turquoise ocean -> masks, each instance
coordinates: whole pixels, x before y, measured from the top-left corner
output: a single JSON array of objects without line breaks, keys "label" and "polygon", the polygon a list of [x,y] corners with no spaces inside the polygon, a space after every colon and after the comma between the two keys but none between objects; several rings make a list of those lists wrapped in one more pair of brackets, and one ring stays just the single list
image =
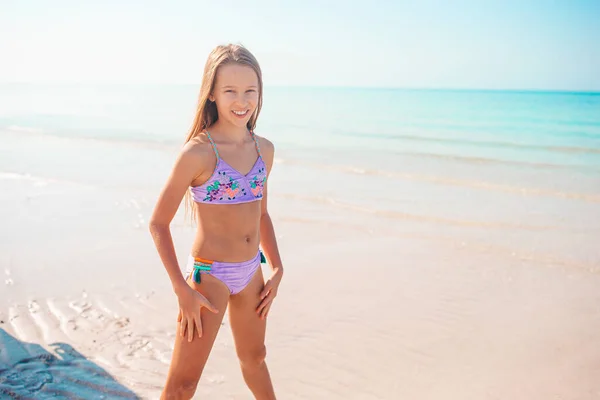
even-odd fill
[{"label": "turquoise ocean", "polygon": [[[427,157],[444,157],[467,161],[483,161],[541,166],[569,167],[592,171],[600,168],[600,93],[433,90],[267,87],[264,96],[264,103],[257,130],[272,139],[280,147],[293,150],[380,153],[384,155],[405,154]],[[46,85],[0,84],[0,129],[35,133],[71,139],[96,139],[116,143],[177,145],[181,143],[193,116],[199,85]]]}]

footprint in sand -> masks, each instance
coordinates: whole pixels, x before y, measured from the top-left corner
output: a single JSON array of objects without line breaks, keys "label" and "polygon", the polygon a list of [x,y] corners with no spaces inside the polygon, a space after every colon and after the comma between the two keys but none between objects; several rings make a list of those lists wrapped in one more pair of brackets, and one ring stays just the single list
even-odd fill
[{"label": "footprint in sand", "polygon": [[31,300],[28,305],[28,308],[31,314],[36,313],[40,311],[40,307],[36,300]]},{"label": "footprint in sand", "polygon": [[11,286],[14,285],[14,282],[10,276],[11,276],[11,272],[10,269],[6,268],[5,270],[6,280],[5,278],[5,283],[7,286]]},{"label": "footprint in sand", "polygon": [[[52,351],[56,344],[70,346],[77,349],[88,356],[92,364],[100,366],[114,376],[129,376],[128,380],[123,382],[128,388],[145,390],[153,384],[157,375],[165,376],[172,353],[172,337],[167,331],[153,328],[144,323],[147,313],[157,313],[155,306],[146,300],[151,296],[142,295],[126,298],[83,294],[74,298],[50,298],[43,301],[34,299],[20,305],[14,305],[5,310],[0,310],[0,315],[18,340],[22,341],[24,353],[11,362],[14,366],[13,370],[0,370],[0,399],[7,389],[1,385],[17,382],[35,392],[40,385],[47,387],[56,385],[48,381],[42,367],[45,361],[38,358],[39,352],[33,350],[28,344]],[[71,363],[77,363],[86,360],[74,360],[64,363],[66,354],[56,352],[58,359],[52,358],[53,371],[50,376],[56,380],[58,374],[64,373],[61,379],[77,378],[79,373],[70,367]],[[221,378],[216,378],[214,382],[219,382]],[[86,382],[88,377],[82,377]]]}]

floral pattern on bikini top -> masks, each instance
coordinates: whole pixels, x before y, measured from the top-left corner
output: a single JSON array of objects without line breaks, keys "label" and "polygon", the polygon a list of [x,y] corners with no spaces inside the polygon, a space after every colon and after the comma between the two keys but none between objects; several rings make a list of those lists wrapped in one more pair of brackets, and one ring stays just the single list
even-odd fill
[{"label": "floral pattern on bikini top", "polygon": [[263,197],[264,186],[267,178],[265,163],[260,155],[249,174],[243,175],[219,158],[216,168],[211,177],[204,184],[190,188],[194,201],[201,203],[226,204],[232,204],[249,202],[259,200]]}]

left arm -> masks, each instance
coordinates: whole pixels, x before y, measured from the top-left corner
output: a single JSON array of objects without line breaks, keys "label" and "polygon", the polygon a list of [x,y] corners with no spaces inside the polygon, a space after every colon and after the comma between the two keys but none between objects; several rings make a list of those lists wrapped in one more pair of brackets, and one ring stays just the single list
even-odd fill
[{"label": "left arm", "polygon": [[[273,298],[277,295],[277,291],[283,275],[283,266],[280,254],[278,249],[274,227],[268,211],[267,204],[268,180],[267,178],[263,190],[263,196],[261,200],[260,239],[260,245],[272,270],[272,274],[265,284],[261,294],[261,302],[257,309],[257,311],[262,319],[266,318],[272,303]],[[273,165],[274,155],[274,147],[271,142],[261,137],[261,148],[267,168],[267,177],[269,176]]]},{"label": "left arm", "polygon": [[269,264],[273,270],[279,269],[283,270],[283,267],[280,254],[279,254],[274,227],[270,216],[267,209],[267,183],[264,184],[263,197],[261,201],[260,239],[260,244],[264,252]]},{"label": "left arm", "polygon": [[[283,267],[276,240],[274,228],[271,218],[266,210],[261,214],[260,229],[260,238],[261,236],[260,244],[265,254],[267,260],[273,271],[278,270],[283,270]],[[264,197],[262,201],[264,202]]]},{"label": "left arm", "polygon": [[[273,270],[283,270],[283,267],[276,240],[276,237],[273,224],[270,216],[268,212],[268,179],[267,179],[263,189],[263,196],[261,200],[260,240],[260,244],[264,252],[269,264]],[[272,169],[274,157],[274,145],[269,141],[263,138],[262,137],[261,145],[261,149],[263,153],[265,162],[267,169],[267,177],[269,176]]]}]

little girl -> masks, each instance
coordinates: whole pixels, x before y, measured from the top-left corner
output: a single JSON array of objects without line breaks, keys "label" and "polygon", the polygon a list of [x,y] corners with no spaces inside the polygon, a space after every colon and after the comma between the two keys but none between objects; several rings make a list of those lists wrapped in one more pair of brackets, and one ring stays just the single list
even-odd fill
[{"label": "little girl", "polygon": [[[161,399],[189,399],[193,396],[227,307],[236,349],[245,382],[257,399],[276,399],[266,363],[265,333],[267,317],[282,278],[283,270],[272,222],[267,209],[267,180],[274,160],[274,146],[270,141],[255,134],[254,130],[262,104],[262,75],[257,59],[241,45],[217,46],[210,54],[206,62],[196,115],[184,146],[159,197],[150,222],[150,231],[179,303],[178,325],[172,360]],[[183,276],[177,260],[169,226],[184,196],[197,222],[197,230]],[[272,272],[265,283],[260,264],[268,260]]]}]

